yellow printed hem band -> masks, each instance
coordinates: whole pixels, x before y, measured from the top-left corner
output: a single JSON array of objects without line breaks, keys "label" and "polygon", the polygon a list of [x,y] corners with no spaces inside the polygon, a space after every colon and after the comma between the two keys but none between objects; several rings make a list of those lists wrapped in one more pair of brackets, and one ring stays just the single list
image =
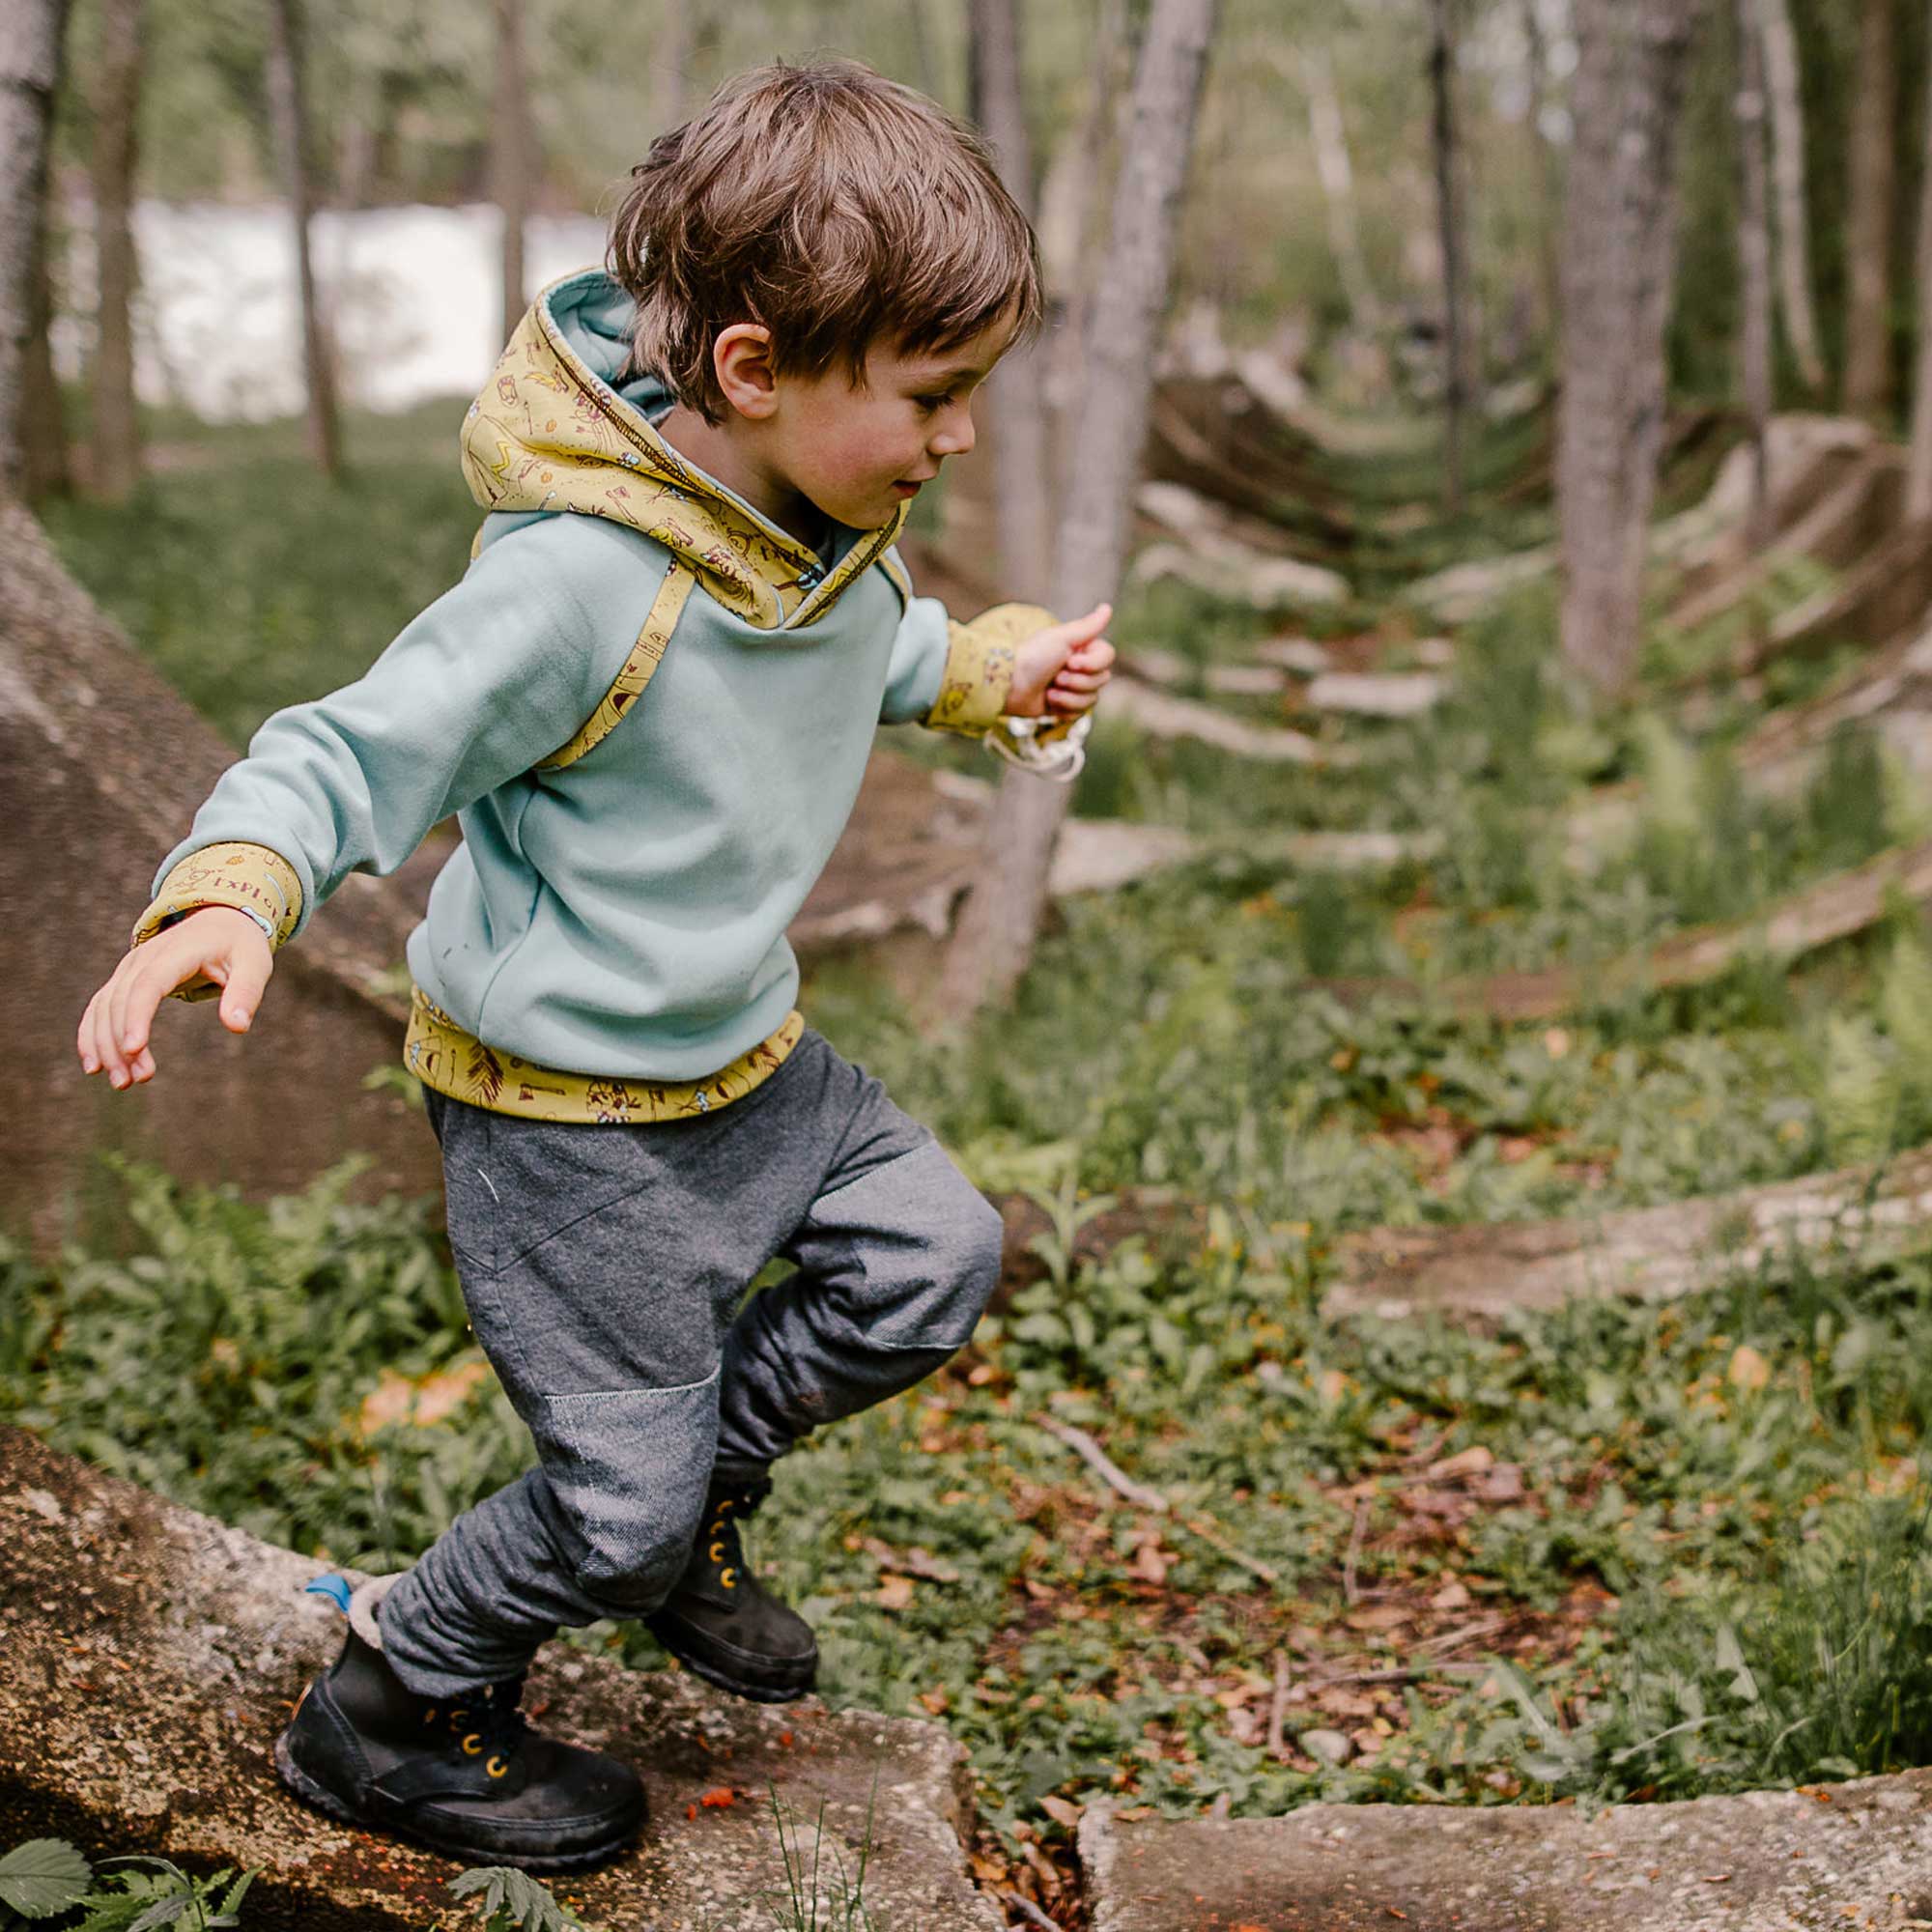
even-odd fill
[{"label": "yellow printed hem band", "polygon": [[806,1021],[794,1009],[774,1033],[723,1069],[698,1082],[656,1082],[634,1077],[598,1076],[547,1068],[481,1043],[412,985],[411,1013],[404,1045],[404,1066],[433,1091],[489,1111],[534,1120],[571,1123],[622,1124],[702,1116],[745,1095],[776,1072],[802,1037]]},{"label": "yellow printed hem band", "polygon": [[1057,621],[1051,613],[1038,607],[1020,603],[996,606],[969,623],[949,623],[949,645],[938,696],[923,722],[930,727],[969,735],[982,735],[1003,715],[1013,678],[1018,642]]}]

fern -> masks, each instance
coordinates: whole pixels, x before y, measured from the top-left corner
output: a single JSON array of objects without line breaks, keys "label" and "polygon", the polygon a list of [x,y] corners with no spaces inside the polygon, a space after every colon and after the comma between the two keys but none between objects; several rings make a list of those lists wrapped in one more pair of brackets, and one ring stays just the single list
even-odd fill
[{"label": "fern", "polygon": [[459,1899],[482,1892],[479,1904],[487,1915],[484,1932],[567,1932],[584,1923],[540,1883],[516,1867],[483,1866],[467,1870],[448,1883],[448,1890]]},{"label": "fern", "polygon": [[1916,924],[1902,929],[1894,940],[1880,976],[1880,1008],[1887,1031],[1895,1047],[1900,1080],[1907,1092],[1916,1096],[1932,1094],[1932,958]]},{"label": "fern", "polygon": [[1835,1160],[1848,1163],[1878,1158],[1890,1149],[1898,1106],[1898,1076],[1869,1019],[1834,1013],[1827,1017],[1822,1109],[1829,1150]]}]

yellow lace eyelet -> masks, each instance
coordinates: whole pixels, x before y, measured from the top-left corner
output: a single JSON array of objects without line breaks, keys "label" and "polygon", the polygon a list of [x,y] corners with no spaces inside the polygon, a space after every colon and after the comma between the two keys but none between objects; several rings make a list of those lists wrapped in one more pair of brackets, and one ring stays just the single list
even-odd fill
[{"label": "yellow lace eyelet", "polygon": [[462,1748],[467,1754],[475,1755],[481,1751],[481,1741],[480,1734],[471,1733],[462,1740]]},{"label": "yellow lace eyelet", "polygon": [[502,1777],[507,1775],[508,1766],[501,1758],[494,1755],[486,1761],[486,1773],[493,1778]]},{"label": "yellow lace eyelet", "polygon": [[711,1560],[715,1562],[723,1562],[724,1558],[722,1553],[724,1546],[722,1542],[712,1542],[709,1548],[708,1553]]},{"label": "yellow lace eyelet", "polygon": [[459,1728],[467,1719],[467,1710],[459,1709],[450,1711],[447,1718],[451,1728]]},{"label": "yellow lace eyelet", "polygon": [[429,1707],[423,1714],[423,1722],[428,1723],[433,1722],[438,1715],[436,1707]]},{"label": "yellow lace eyelet", "polygon": [[727,1589],[735,1587],[736,1574],[734,1569],[727,1567],[721,1572],[721,1583]]}]

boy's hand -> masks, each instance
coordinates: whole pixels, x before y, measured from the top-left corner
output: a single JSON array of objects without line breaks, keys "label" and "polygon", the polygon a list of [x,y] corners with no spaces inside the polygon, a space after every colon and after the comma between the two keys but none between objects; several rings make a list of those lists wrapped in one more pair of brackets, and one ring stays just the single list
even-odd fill
[{"label": "boy's hand", "polygon": [[204,976],[222,987],[219,1017],[232,1033],[246,1033],[273,969],[272,949],[261,928],[242,912],[213,905],[194,911],[178,923],[130,951],[90,1002],[78,1028],[77,1050],[86,1074],[105,1069],[116,1090],[151,1079],[156,1069],[149,1044],[150,1026],[161,1000],[179,986]]},{"label": "boy's hand", "polygon": [[1015,667],[1006,708],[1014,717],[1073,716],[1092,707],[1108,678],[1116,650],[1101,634],[1111,614],[1112,606],[1104,603],[1083,617],[1042,629],[1020,642],[1015,652]]}]

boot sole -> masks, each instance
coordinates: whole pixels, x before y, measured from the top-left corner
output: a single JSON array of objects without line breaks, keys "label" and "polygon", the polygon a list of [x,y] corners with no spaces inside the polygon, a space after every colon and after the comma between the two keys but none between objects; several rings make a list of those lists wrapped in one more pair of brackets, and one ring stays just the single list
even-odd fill
[{"label": "boot sole", "polygon": [[607,1844],[571,1853],[519,1854],[497,1847],[469,1845],[440,1837],[436,1833],[383,1818],[359,1815],[343,1800],[314,1779],[294,1761],[285,1731],[276,1737],[272,1756],[278,1778],[295,1796],[330,1818],[353,1827],[405,1839],[467,1864],[501,1862],[530,1872],[564,1872],[583,1870],[605,1863],[621,1855],[645,1825],[647,1813],[641,1809],[637,1824]]},{"label": "boot sole", "polygon": [[673,1625],[662,1629],[647,1617],[645,1624],[659,1643],[687,1668],[710,1684],[748,1700],[767,1704],[781,1704],[797,1701],[810,1693],[815,1685],[815,1660],[810,1677],[805,1683],[787,1687],[757,1683],[735,1676],[687,1643]]}]

